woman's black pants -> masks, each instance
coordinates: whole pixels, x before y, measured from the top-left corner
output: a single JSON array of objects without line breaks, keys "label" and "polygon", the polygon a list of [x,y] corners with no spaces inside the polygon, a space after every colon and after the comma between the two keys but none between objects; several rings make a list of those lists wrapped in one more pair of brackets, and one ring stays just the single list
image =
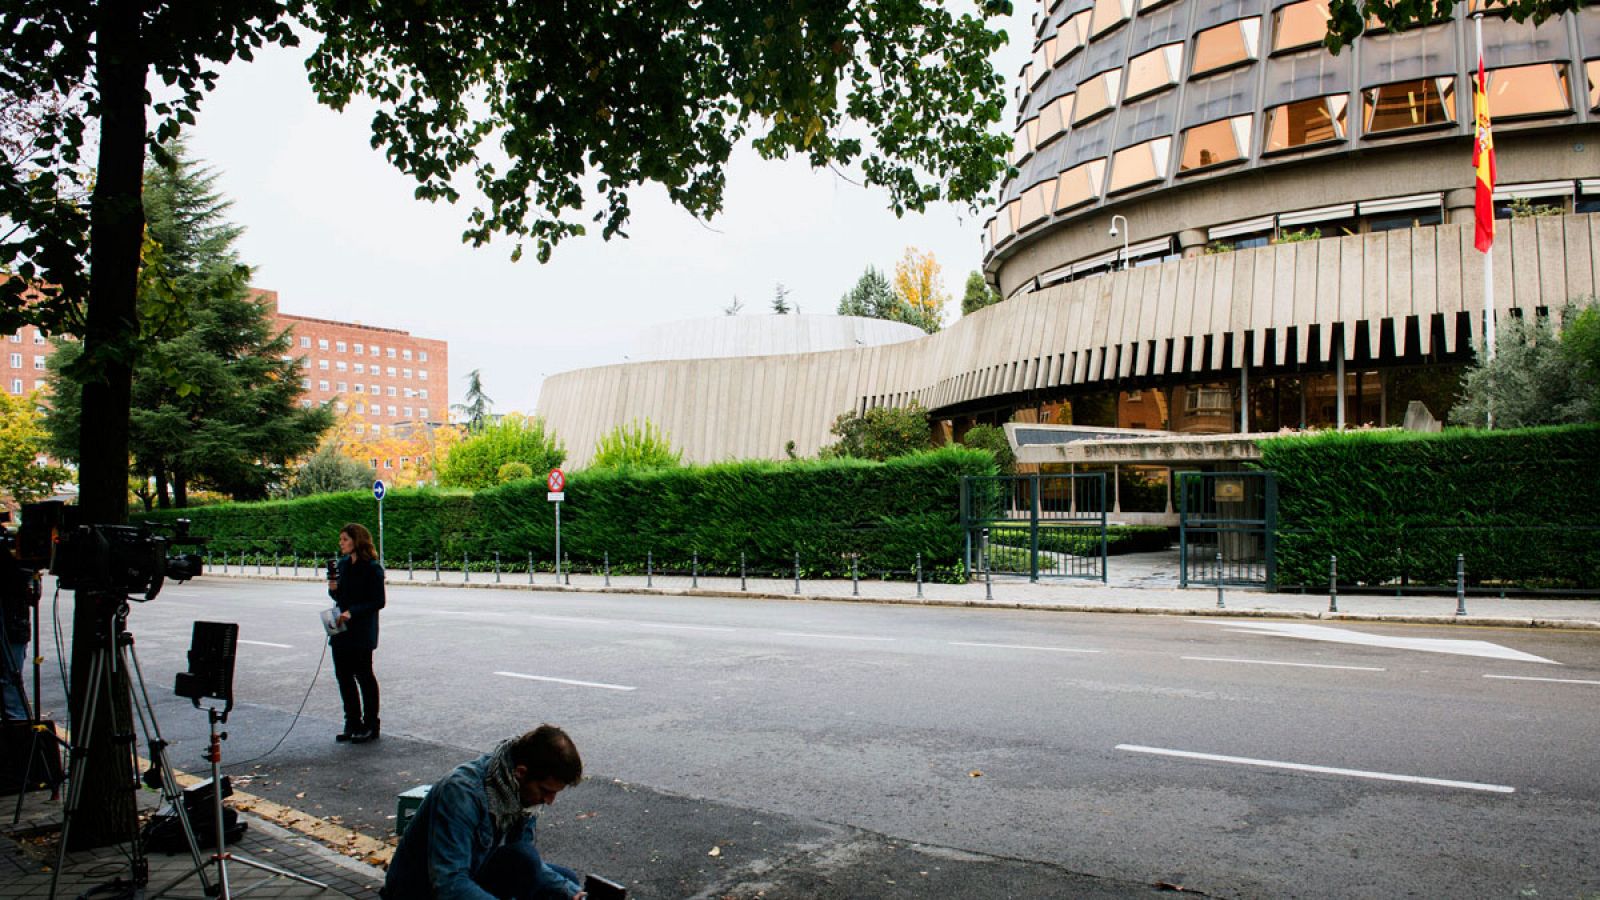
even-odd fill
[{"label": "woman's black pants", "polygon": [[332,648],[333,663],[344,710],[346,731],[350,733],[378,728],[379,723],[379,687],[373,671],[373,649],[359,646],[352,647],[335,644]]}]

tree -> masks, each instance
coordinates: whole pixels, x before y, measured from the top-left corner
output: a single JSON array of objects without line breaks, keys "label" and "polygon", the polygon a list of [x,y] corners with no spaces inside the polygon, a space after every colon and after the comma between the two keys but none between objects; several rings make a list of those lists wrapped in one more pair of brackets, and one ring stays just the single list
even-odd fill
[{"label": "tree", "polygon": [[779,281],[775,288],[774,295],[771,305],[773,312],[780,315],[788,314],[791,309],[788,299],[791,291]]},{"label": "tree", "polygon": [[1495,427],[1516,427],[1600,421],[1600,389],[1583,360],[1583,346],[1591,336],[1597,308],[1593,304],[1583,307],[1569,305],[1561,312],[1561,319],[1578,327],[1558,336],[1552,316],[1512,317],[1500,323],[1493,361],[1484,360],[1467,371],[1462,398],[1450,411],[1448,419],[1455,424],[1486,428],[1492,415]]},{"label": "tree", "polygon": [[731,303],[723,309],[723,314],[727,316],[736,316],[742,311],[743,305],[736,294],[734,296]]},{"label": "tree", "polygon": [[980,272],[972,271],[969,275],[965,285],[961,309],[963,315],[969,315],[981,309],[1000,302],[1001,298],[998,292],[990,288]]},{"label": "tree", "polygon": [[1000,475],[1010,474],[1016,462],[1015,454],[1002,428],[994,425],[978,424],[968,429],[959,442],[965,446],[989,451],[994,456]]},{"label": "tree", "polygon": [[299,498],[318,494],[366,490],[373,482],[373,471],[369,467],[346,455],[335,442],[326,442],[305,461],[297,471],[288,491],[289,496]]},{"label": "tree", "polygon": [[849,292],[842,296],[837,310],[839,315],[857,316],[907,322],[909,310],[892,290],[888,281],[881,271],[869,265]]},{"label": "tree", "polygon": [[824,458],[850,457],[882,461],[888,458],[927,449],[931,446],[931,429],[926,410],[914,402],[906,407],[874,407],[863,413],[852,410],[838,416],[830,431],[841,439],[837,442],[823,447],[820,455]]},{"label": "tree", "polygon": [[[242,230],[225,219],[231,204],[215,191],[216,174],[190,160],[180,145],[166,147],[165,164],[153,164],[146,175],[147,244],[140,282],[139,308],[141,331],[131,396],[130,449],[136,473],[154,478],[156,502],[162,507],[185,507],[191,486],[210,487],[240,500],[262,499],[289,479],[291,463],[312,450],[334,421],[330,410],[300,406],[301,362],[289,356],[290,336],[274,332],[268,310],[248,292],[249,269],[240,262],[233,245]],[[81,459],[82,390],[89,373],[80,343],[59,340],[49,363],[56,399],[48,415],[53,453],[63,459]]]},{"label": "tree", "polygon": [[[778,8],[763,4],[621,6],[598,4],[579,12],[530,3],[351,4],[332,0],[251,0],[198,4],[173,0],[9,0],[0,11],[0,96],[28,106],[69,86],[82,86],[81,104],[41,120],[36,153],[23,165],[0,158],[0,270],[17,276],[0,285],[0,333],[28,322],[83,338],[83,417],[97,426],[79,452],[80,510],[87,522],[126,521],[130,397],[138,334],[136,302],[144,219],[140,195],[147,146],[177,137],[216,82],[216,69],[265,45],[295,45],[301,32],[322,36],[307,73],[320,101],[340,110],[359,96],[377,101],[371,142],[416,183],[417,198],[455,202],[469,180],[480,195],[463,238],[480,246],[496,235],[534,242],[543,261],[562,238],[584,232],[580,219],[598,194],[603,237],[622,234],[630,213],[629,190],[648,182],[663,185],[672,201],[703,220],[720,212],[731,149],[747,137],[766,158],[801,154],[815,167],[859,164],[867,183],[885,188],[897,214],[942,199],[978,205],[1005,168],[1010,136],[989,130],[1002,119],[1006,90],[986,58],[1005,41],[984,20],[1011,11],[1004,0],[977,0],[977,14],[953,15],[942,3],[871,0],[851,4],[803,0]],[[122,800],[113,759],[95,760],[73,841],[84,848],[132,836],[133,804]],[[85,672],[97,604],[80,602],[75,612],[73,672]],[[92,181],[83,174],[91,138],[98,152],[88,207],[74,201]],[[176,94],[156,103],[146,84],[153,74]],[[127,707],[124,689],[95,708]],[[88,707],[75,684],[72,709]]]},{"label": "tree", "polygon": [[903,258],[896,264],[893,285],[896,293],[909,309],[909,322],[930,333],[938,332],[942,325],[943,309],[949,298],[943,287],[938,263],[932,253],[922,253],[913,247],[907,247]]},{"label": "tree", "polygon": [[46,450],[47,433],[43,426],[37,392],[22,396],[0,393],[0,490],[11,503],[18,506],[36,501],[54,494],[57,486],[70,481],[72,474],[60,466],[40,461]]},{"label": "tree", "polygon": [[508,462],[521,462],[527,464],[535,474],[560,466],[566,456],[565,447],[552,432],[548,432],[542,419],[511,414],[499,422],[487,425],[480,431],[450,449],[439,470],[439,482],[442,486],[480,489],[498,484],[498,471]]},{"label": "tree", "polygon": [[[1402,31],[1413,27],[1450,20],[1457,0],[1330,0],[1328,30],[1324,43],[1332,52],[1337,53],[1365,31],[1369,20],[1375,21],[1392,31]],[[1518,23],[1530,20],[1536,25],[1551,17],[1577,10],[1581,0],[1494,0],[1493,11],[1503,10]]]},{"label": "tree", "polygon": [[494,402],[484,392],[479,369],[474,369],[466,375],[468,386],[464,403],[455,405],[451,408],[466,417],[469,434],[481,432],[489,418],[489,412]]},{"label": "tree", "polygon": [[642,424],[636,421],[629,425],[619,425],[599,441],[589,466],[596,469],[648,469],[673,468],[681,465],[681,452],[673,449],[667,436],[647,419]]}]

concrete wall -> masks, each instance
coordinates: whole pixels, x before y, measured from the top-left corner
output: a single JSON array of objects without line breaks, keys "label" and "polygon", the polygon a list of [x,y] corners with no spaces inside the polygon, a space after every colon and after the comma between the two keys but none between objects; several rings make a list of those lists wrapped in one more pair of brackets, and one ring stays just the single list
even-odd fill
[{"label": "concrete wall", "polygon": [[716,316],[655,325],[640,331],[632,357],[635,361],[735,357],[816,352],[895,343],[922,338],[926,333],[913,325],[871,318],[828,315],[781,315],[756,313],[736,316]]},{"label": "concrete wall", "polygon": [[[907,343],[806,354],[632,363],[562,373],[544,382],[538,410],[566,443],[573,468],[586,464],[598,439],[619,424],[648,419],[666,432],[689,461],[782,457],[788,439],[805,456],[831,440],[829,425],[844,410],[917,401],[934,410],[1024,391],[1104,385],[1133,377],[1164,384],[1195,380],[1203,373],[1284,362],[1292,326],[1297,359],[1330,358],[1334,323],[1344,326],[1344,356],[1354,358],[1357,331],[1367,330],[1375,346],[1381,324],[1389,320],[1402,335],[1405,318],[1415,315],[1424,326],[1443,320],[1446,351],[1455,351],[1457,313],[1482,310],[1481,257],[1473,248],[1471,225],[1445,225],[1284,244],[1188,259],[1070,283],[1027,294],[967,316],[940,333]],[[1600,214],[1503,221],[1494,249],[1495,305],[1502,315],[1514,308],[1527,314],[1596,292],[1600,279]],[[1421,327],[1422,352],[1430,352],[1432,327]],[[1266,359],[1267,334],[1275,337],[1273,359]],[[1482,316],[1472,315],[1472,337],[1477,340]],[[1244,357],[1245,334],[1252,335],[1250,359]],[[1224,354],[1224,335],[1235,337]]]}]

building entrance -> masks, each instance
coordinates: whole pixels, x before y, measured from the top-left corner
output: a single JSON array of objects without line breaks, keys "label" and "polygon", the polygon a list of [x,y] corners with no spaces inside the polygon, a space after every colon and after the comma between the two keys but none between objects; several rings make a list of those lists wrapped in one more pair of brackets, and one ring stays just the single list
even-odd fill
[{"label": "building entrance", "polygon": [[997,575],[1027,576],[1033,582],[1045,577],[1106,579],[1108,490],[1106,472],[1075,474],[963,477],[960,496],[965,568],[969,578]]}]

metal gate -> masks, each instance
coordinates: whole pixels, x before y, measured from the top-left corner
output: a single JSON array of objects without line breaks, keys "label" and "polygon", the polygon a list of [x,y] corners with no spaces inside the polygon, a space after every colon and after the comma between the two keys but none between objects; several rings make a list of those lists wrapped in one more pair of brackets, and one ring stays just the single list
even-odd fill
[{"label": "metal gate", "polygon": [[1036,582],[1040,577],[1069,577],[1106,579],[1107,474],[1101,473],[1063,475],[963,476],[961,487],[961,519],[965,540],[964,563],[969,578],[988,574],[1025,575]]},{"label": "metal gate", "polygon": [[1180,524],[1180,586],[1222,584],[1263,586],[1272,591],[1276,586],[1275,545],[1277,491],[1274,472],[1255,471],[1247,472],[1182,472],[1178,477]]}]

